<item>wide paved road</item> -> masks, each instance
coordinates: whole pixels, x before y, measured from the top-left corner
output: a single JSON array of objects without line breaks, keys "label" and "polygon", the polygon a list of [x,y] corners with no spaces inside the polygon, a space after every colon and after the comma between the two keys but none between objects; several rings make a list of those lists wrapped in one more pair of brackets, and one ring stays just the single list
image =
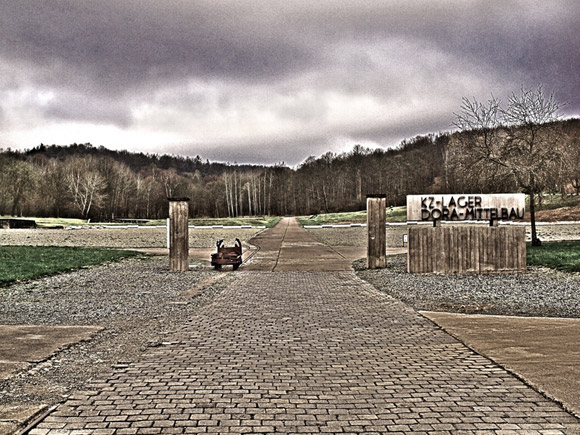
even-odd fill
[{"label": "wide paved road", "polygon": [[[32,430],[31,434],[239,433],[518,433],[534,434],[577,433],[580,429],[579,421],[493,363],[475,353],[405,305],[381,293],[346,270],[327,272],[302,271],[318,259],[332,257],[328,264],[340,263],[340,256],[333,257],[332,249],[318,245],[292,220],[284,220],[274,229],[263,233],[258,242],[261,252],[214,301],[160,347],[153,349],[140,361],[105,374],[60,407]],[[291,251],[299,253],[300,262]]]}]

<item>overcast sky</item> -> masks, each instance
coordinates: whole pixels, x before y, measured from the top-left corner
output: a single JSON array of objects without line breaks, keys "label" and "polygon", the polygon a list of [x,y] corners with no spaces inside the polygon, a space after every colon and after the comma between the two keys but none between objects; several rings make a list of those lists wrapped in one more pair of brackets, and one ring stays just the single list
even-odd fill
[{"label": "overcast sky", "polygon": [[0,0],[0,147],[28,148],[41,144],[91,143],[113,149],[191,155],[221,161],[298,164],[310,155],[349,150],[354,144],[388,147],[419,134],[449,130],[463,95],[484,100],[492,93],[503,100],[512,91],[541,84],[559,100],[568,103],[562,114],[576,117],[580,112],[580,0],[491,0],[421,1],[207,0]]}]

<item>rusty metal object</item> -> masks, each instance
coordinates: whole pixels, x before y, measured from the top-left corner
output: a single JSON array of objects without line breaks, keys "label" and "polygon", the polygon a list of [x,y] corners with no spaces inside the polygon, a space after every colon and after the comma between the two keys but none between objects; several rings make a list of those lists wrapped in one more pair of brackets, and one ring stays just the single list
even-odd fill
[{"label": "rusty metal object", "polygon": [[223,246],[223,240],[220,240],[216,243],[217,251],[216,253],[211,254],[211,264],[216,270],[221,268],[224,265],[233,265],[233,270],[237,270],[242,263],[242,244],[239,238],[235,238],[235,247],[227,247]]}]

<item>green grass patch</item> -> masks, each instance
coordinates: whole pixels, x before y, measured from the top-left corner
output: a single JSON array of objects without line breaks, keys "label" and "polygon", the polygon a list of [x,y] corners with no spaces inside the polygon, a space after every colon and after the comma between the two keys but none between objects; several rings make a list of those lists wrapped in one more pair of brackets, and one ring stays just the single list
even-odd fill
[{"label": "green grass patch", "polygon": [[[572,207],[577,206],[580,202],[580,196],[569,196],[561,197],[563,196],[558,194],[556,195],[543,195],[541,202],[537,204],[537,210],[553,210],[564,207]],[[529,198],[530,197],[526,196],[526,205],[529,209]]]},{"label": "green grass patch", "polygon": [[355,212],[349,212],[331,213],[308,216],[297,217],[301,225],[317,225],[330,224],[353,223],[366,223],[367,217],[366,211],[359,211]]},{"label": "green grass patch", "polygon": [[99,264],[139,254],[133,251],[114,250],[99,248],[53,247],[13,246],[0,246],[0,286],[8,284],[12,282],[36,278]]},{"label": "green grass patch", "polygon": [[[303,225],[345,224],[348,223],[366,223],[367,219],[367,215],[366,211],[332,213],[314,215],[312,216],[304,216],[298,217],[299,222]],[[392,208],[387,207],[386,214],[386,218],[387,222],[406,222],[406,206],[401,206]]]},{"label": "green grass patch", "polygon": [[535,246],[527,245],[527,264],[532,265],[543,266],[567,272],[580,272],[580,241],[561,241],[559,242],[543,242],[541,246]]},{"label": "green grass patch", "polygon": [[401,206],[397,207],[393,207],[392,211],[389,207],[387,207],[386,218],[387,222],[406,222],[407,220],[407,211],[406,206]]},{"label": "green grass patch", "polygon": [[189,225],[208,226],[214,225],[235,226],[241,226],[245,225],[258,226],[266,226],[268,229],[274,226],[282,219],[279,217],[238,217],[234,218],[199,218],[189,219]]}]

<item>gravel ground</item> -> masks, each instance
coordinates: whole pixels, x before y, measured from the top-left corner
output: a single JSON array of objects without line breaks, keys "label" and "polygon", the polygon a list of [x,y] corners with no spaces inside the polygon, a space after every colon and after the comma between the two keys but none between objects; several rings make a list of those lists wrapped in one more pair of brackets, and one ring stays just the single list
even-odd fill
[{"label": "gravel ground", "polygon": [[406,272],[406,254],[388,257],[388,268],[380,270],[361,270],[364,266],[364,262],[359,261],[354,264],[358,275],[382,291],[404,302],[418,310],[488,314],[551,317],[571,317],[580,318],[580,274],[565,273],[539,267],[529,267],[526,273],[520,274],[456,275],[410,274]]},{"label": "gravel ground", "polygon": [[[367,231],[366,227],[353,227],[349,228],[334,228],[312,229],[308,229],[318,240],[330,246],[366,246],[367,240]],[[407,233],[407,226],[387,226],[387,247],[403,247],[403,235]]]},{"label": "gravel ground", "polygon": [[[162,228],[141,228],[116,229],[112,228],[92,228],[73,230],[56,230],[42,229],[26,230],[12,229],[8,230],[0,229],[0,245],[62,246],[76,246],[122,248],[166,248],[166,230]],[[258,229],[208,229],[190,229],[190,247],[209,248],[214,247],[217,240],[222,239],[231,245],[236,237],[246,242],[262,230]],[[331,246],[366,246],[366,228],[362,227],[347,228],[309,229],[316,238],[322,242]],[[580,225],[542,225],[537,227],[539,236],[543,241],[580,239]],[[387,226],[387,247],[403,247],[403,234],[407,233],[407,226]],[[528,239],[530,239],[528,226]]]},{"label": "gravel ground", "polygon": [[[366,227],[353,227],[351,228],[338,228],[308,229],[318,240],[331,246],[366,246]],[[538,236],[542,241],[565,240],[580,240],[580,224],[548,224],[548,225],[537,225]],[[387,247],[403,247],[403,234],[407,234],[407,225],[400,226],[387,226]],[[526,226],[527,239],[531,240],[530,226]]]},{"label": "gravel ground", "polygon": [[[37,229],[0,229],[0,245],[54,246],[75,246],[121,248],[165,248],[167,244],[167,233],[165,228],[143,227],[141,228],[86,228],[73,230]],[[215,246],[216,241],[222,239],[230,245],[238,237],[243,241],[247,241],[262,230],[258,229],[220,229],[207,228],[202,229],[189,229],[189,247],[210,248]]]},{"label": "gravel ground", "polygon": [[139,257],[59,275],[0,288],[0,324],[95,325],[107,327],[89,341],[76,344],[9,380],[0,383],[0,406],[19,403],[33,404],[38,403],[53,404],[61,400],[71,391],[80,389],[87,380],[116,364],[135,360],[149,347],[163,345],[163,337],[186,323],[191,314],[209,303],[231,278],[231,274],[217,274],[208,269],[194,270],[183,273],[168,272],[167,257]]},{"label": "gravel ground", "polygon": [[[407,274],[406,269],[406,255],[390,257],[388,261],[389,267],[384,270],[357,270],[360,277],[368,281],[383,291],[419,310],[443,311],[469,313],[558,317],[580,317],[580,274],[562,273],[545,268],[529,267],[526,274],[466,275],[429,275]],[[348,228],[309,229],[319,241],[332,246],[366,246],[366,227]],[[538,235],[543,241],[580,239],[580,224],[554,225],[537,225]],[[401,247],[403,235],[407,232],[407,226],[387,226],[387,247]],[[528,241],[531,239],[529,226],[527,228]],[[364,266],[363,262],[357,262],[359,268]]]}]

